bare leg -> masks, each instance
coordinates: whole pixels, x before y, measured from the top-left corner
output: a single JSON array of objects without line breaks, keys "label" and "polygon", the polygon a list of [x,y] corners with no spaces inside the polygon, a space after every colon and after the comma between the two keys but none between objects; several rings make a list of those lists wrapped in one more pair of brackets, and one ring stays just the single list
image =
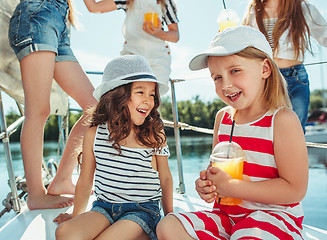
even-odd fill
[{"label": "bare leg", "polygon": [[186,231],[184,227],[180,221],[176,217],[172,215],[167,215],[169,216],[164,217],[159,223],[157,227],[157,235],[159,240],[181,240],[179,239],[188,240],[194,240]]},{"label": "bare leg", "polygon": [[56,176],[48,188],[48,193],[53,195],[66,194],[75,194],[75,186],[73,185],[71,177],[74,169],[77,163],[77,156],[80,151],[84,135],[89,126],[86,120],[85,110],[97,104],[97,102],[93,96],[94,87],[93,86],[80,66],[77,62],[65,61],[67,62],[58,62],[55,64],[54,77],[57,82],[65,92],[75,100],[81,107],[84,111],[84,115],[76,122],[71,131],[64,150]]},{"label": "bare leg", "polygon": [[[110,222],[105,216],[98,212],[93,211],[89,211],[82,214],[68,221],[62,223],[57,227],[56,232],[56,240],[66,239],[73,240],[94,239],[102,232],[110,226]],[[120,239],[119,237],[115,239]]]},{"label": "bare leg", "polygon": [[26,179],[28,188],[28,197],[27,204],[30,209],[57,208],[68,206],[73,203],[73,199],[59,196],[52,196],[47,194],[42,179],[43,138],[44,132],[44,126],[50,111],[50,105],[49,101],[50,97],[50,92],[53,76],[55,58],[55,54],[52,52],[34,52],[22,59],[20,63],[25,99],[25,122],[24,122],[21,134],[21,148]]},{"label": "bare leg", "polygon": [[113,224],[99,235],[96,239],[97,240],[115,239],[124,240],[150,240],[150,238],[138,224],[130,220],[119,220]]}]

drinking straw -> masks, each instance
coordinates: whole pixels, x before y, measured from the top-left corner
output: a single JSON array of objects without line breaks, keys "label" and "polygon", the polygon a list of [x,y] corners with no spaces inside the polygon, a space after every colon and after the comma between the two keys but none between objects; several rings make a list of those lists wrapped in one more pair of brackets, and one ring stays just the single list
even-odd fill
[{"label": "drinking straw", "polygon": [[[233,120],[232,124],[232,128],[231,129],[229,143],[233,142],[232,141],[233,132],[234,130],[235,120]],[[230,150],[230,144],[228,147],[227,156],[227,160],[229,158]],[[218,199],[218,204],[220,204],[221,200],[220,196]]]},{"label": "drinking straw", "polygon": [[226,9],[226,5],[224,0],[222,0],[224,8],[225,9]]},{"label": "drinking straw", "polygon": [[232,141],[233,132],[234,130],[235,120],[233,120],[232,125],[230,136],[229,142],[231,143]]},{"label": "drinking straw", "polygon": [[[230,134],[229,143],[233,142],[232,141],[233,134],[235,122],[235,120],[233,120],[232,125],[231,131]],[[229,158],[230,150],[230,146],[229,144],[227,155],[227,160]]]}]

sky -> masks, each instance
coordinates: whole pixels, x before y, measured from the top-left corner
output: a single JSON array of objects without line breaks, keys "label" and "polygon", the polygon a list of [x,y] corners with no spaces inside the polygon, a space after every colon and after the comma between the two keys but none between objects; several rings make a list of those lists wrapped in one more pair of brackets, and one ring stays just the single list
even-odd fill
[{"label": "sky", "polygon": [[[171,79],[184,79],[186,80],[175,84],[176,94],[177,101],[188,100],[194,99],[198,95],[203,102],[211,101],[217,97],[214,88],[213,82],[207,69],[198,71],[191,71],[188,67],[189,61],[197,54],[207,49],[210,42],[217,33],[219,28],[217,21],[218,15],[224,9],[223,0],[175,0],[177,6],[178,12],[180,39],[177,43],[169,43],[172,55],[171,74]],[[88,12],[82,0],[73,0],[77,18],[81,26],[79,32],[72,28],[71,35],[71,46],[84,71],[103,71],[107,63],[112,59],[119,56],[124,40],[122,33],[122,29],[125,13],[123,10],[114,11],[108,13],[96,14]],[[322,76],[327,73],[327,64],[319,65],[307,66],[310,82],[310,89],[327,89],[327,77],[322,81]],[[327,61],[327,47],[321,47],[314,41],[312,41],[313,49],[316,54],[314,57],[307,55],[305,59],[305,63],[312,63],[322,61]],[[241,20],[248,6],[248,0],[225,0],[226,7],[235,11]],[[309,2],[316,6],[325,19],[327,19],[327,0],[309,0]],[[88,75],[95,88],[101,83],[101,76],[95,75]],[[13,106],[15,107],[11,100],[6,96],[4,97],[5,107],[5,111]],[[78,107],[77,103],[70,99],[70,105],[73,109]],[[170,92],[163,97],[170,96]]]}]

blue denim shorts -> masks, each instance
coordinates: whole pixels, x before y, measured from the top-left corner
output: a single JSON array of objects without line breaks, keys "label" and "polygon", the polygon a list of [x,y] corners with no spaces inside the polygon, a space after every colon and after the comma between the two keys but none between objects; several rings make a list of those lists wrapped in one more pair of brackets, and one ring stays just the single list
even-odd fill
[{"label": "blue denim shorts", "polygon": [[94,201],[91,211],[96,211],[102,214],[109,220],[110,224],[112,224],[120,220],[126,219],[134,222],[140,225],[145,232],[149,235],[152,240],[157,240],[156,231],[156,227],[161,218],[159,204],[159,200],[155,201],[151,201],[142,203],[111,203],[100,201]]},{"label": "blue denim shorts", "polygon": [[310,101],[310,92],[308,75],[306,70],[303,64],[299,64],[288,68],[281,68],[280,71],[283,75],[288,85],[288,91],[289,95],[292,105],[293,110],[297,115],[301,123],[304,133],[305,131],[305,125],[307,120]]},{"label": "blue denim shorts", "polygon": [[56,53],[56,61],[77,61],[71,49],[69,35],[70,31],[67,25],[67,21],[69,10],[67,0],[22,0],[17,6],[10,20],[8,35],[10,44],[16,55],[19,61],[29,54],[36,51],[50,51]]}]

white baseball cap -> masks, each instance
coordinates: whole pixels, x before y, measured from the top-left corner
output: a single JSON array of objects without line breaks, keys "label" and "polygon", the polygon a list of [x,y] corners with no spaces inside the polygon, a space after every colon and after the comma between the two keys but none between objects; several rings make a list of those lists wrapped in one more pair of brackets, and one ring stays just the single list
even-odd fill
[{"label": "white baseball cap", "polygon": [[258,30],[248,26],[237,26],[233,27],[229,27],[218,33],[212,41],[209,46],[207,50],[197,55],[190,61],[189,66],[190,70],[198,70],[203,69],[208,67],[207,62],[209,56],[226,56],[234,54],[239,52],[243,50],[248,47],[253,47],[265,53],[272,59],[272,50],[269,44],[264,35]]},{"label": "white baseball cap", "polygon": [[154,82],[158,84],[160,96],[168,92],[169,88],[167,84],[162,83],[158,81],[153,72],[149,64],[146,59],[142,56],[134,55],[125,55],[116,58],[110,61],[105,68],[103,74],[102,81],[101,85],[96,88],[93,93],[93,95],[98,101],[102,95],[115,88],[129,83],[139,81],[143,81]]}]

